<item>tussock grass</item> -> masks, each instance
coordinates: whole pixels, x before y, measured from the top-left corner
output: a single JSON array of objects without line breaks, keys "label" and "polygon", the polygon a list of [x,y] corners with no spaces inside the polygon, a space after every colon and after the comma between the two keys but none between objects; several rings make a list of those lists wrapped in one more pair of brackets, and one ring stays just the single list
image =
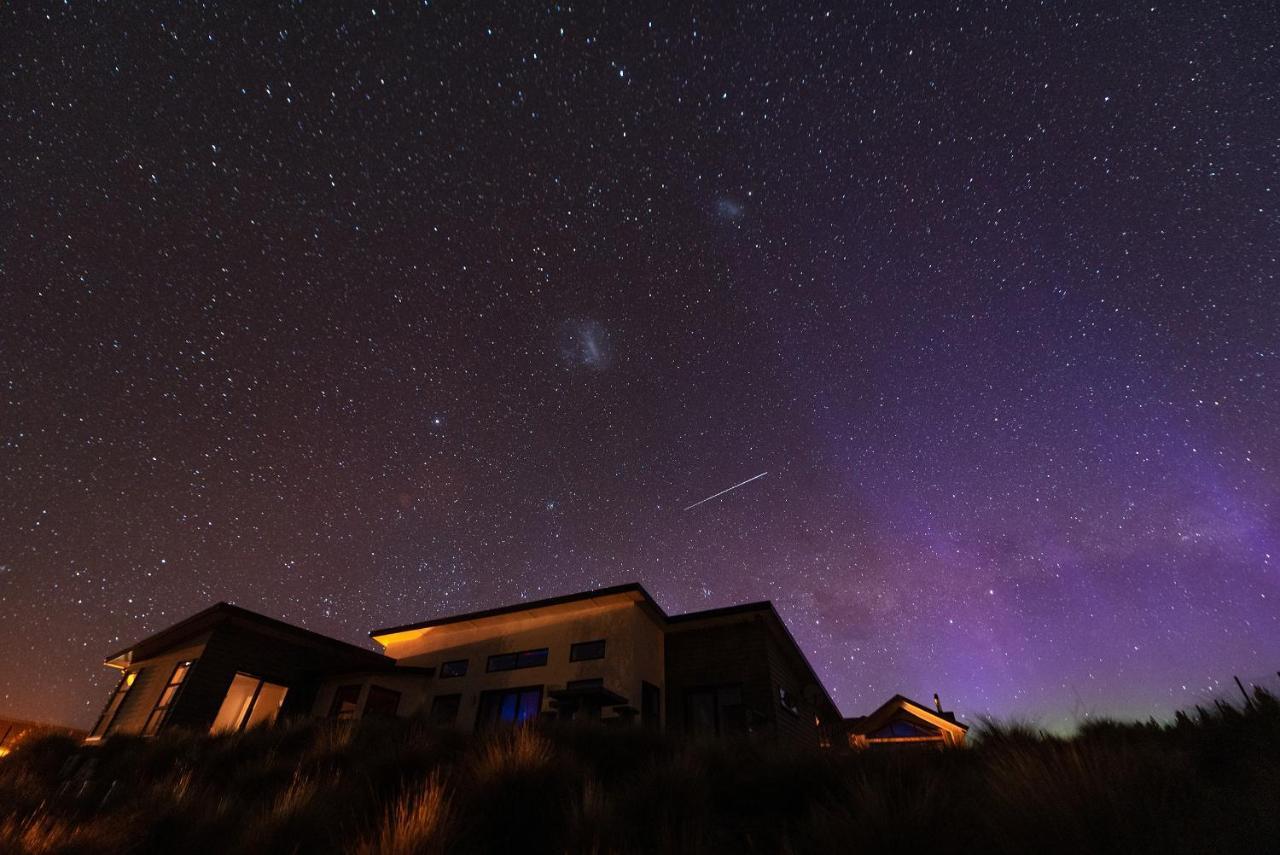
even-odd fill
[{"label": "tussock grass", "polygon": [[351,853],[364,854],[542,852],[553,853],[821,853],[923,851],[938,853],[1275,851],[1280,828],[1280,700],[1258,690],[1245,706],[1218,703],[1179,715],[1173,723],[1091,721],[1072,738],[1048,735],[1027,724],[986,722],[975,731],[972,748],[953,751],[798,751],[747,741],[682,741],[643,731],[548,725],[471,737],[435,728],[423,721],[287,722],[237,735],[164,734],[152,741],[120,736],[88,750],[61,736],[32,741],[0,762],[0,853]]}]

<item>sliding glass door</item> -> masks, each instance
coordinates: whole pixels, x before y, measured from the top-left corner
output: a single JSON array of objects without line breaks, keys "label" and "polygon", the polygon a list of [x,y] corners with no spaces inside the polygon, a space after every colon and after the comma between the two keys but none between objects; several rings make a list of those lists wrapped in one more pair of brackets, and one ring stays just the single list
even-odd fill
[{"label": "sliding glass door", "polygon": [[270,723],[275,719],[282,705],[288,690],[285,686],[271,683],[248,674],[236,673],[211,728],[212,733],[236,732],[260,724]]}]

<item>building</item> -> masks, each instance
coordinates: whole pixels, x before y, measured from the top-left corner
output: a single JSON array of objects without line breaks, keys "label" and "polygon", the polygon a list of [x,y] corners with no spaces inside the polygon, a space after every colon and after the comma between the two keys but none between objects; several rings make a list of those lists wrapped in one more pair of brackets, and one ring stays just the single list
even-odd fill
[{"label": "building", "polygon": [[218,604],[106,658],[106,664],[121,671],[120,681],[88,739],[93,742],[113,733],[153,734],[172,726],[233,732],[289,714],[347,719],[374,716],[420,716],[467,731],[543,718],[598,721],[608,726],[640,726],[694,736],[742,735],[812,746],[825,745],[842,724],[837,708],[771,603],[760,602],[669,617],[641,585],[634,583],[375,630],[369,635],[384,651],[379,654],[227,604]]},{"label": "building", "polygon": [[84,731],[52,724],[0,717],[0,757],[6,757],[25,742],[49,736],[58,735],[74,739],[80,739],[86,736]]},{"label": "building", "polygon": [[963,745],[968,730],[967,726],[956,721],[954,713],[943,710],[939,697],[935,693],[933,710],[901,695],[896,695],[868,716],[845,720],[849,746],[856,749],[879,748],[936,748],[957,747]]}]

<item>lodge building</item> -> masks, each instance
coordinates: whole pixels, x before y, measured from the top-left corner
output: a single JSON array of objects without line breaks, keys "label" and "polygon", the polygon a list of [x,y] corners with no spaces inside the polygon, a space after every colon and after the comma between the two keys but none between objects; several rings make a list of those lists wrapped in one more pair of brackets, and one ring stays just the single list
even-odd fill
[{"label": "lodge building", "polygon": [[231,733],[291,715],[351,719],[381,716],[422,716],[440,725],[471,731],[543,719],[594,721],[607,726],[638,726],[692,736],[747,736],[806,746],[830,745],[834,739],[858,747],[890,741],[891,733],[853,734],[849,723],[902,726],[903,715],[909,716],[913,743],[959,744],[965,729],[939,707],[937,717],[912,702],[861,719],[845,720],[771,603],[761,602],[668,616],[640,584],[633,583],[376,630],[370,633],[381,654],[221,602],[106,658],[105,664],[121,672],[120,680],[87,740],[92,743],[116,733],[151,735],[172,727]]}]

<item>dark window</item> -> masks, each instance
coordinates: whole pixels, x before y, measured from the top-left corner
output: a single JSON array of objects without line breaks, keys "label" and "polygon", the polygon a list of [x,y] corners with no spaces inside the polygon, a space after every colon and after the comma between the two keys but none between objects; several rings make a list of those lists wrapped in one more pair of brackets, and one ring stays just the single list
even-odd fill
[{"label": "dark window", "polygon": [[344,685],[335,689],[328,717],[342,720],[346,720],[355,718],[361,687],[360,685]]},{"label": "dark window", "polygon": [[778,693],[779,693],[780,706],[785,710],[793,715],[799,715],[799,707],[795,696],[785,688],[779,687]]},{"label": "dark window", "polygon": [[570,661],[582,661],[603,659],[605,655],[605,639],[576,643],[571,645],[570,652]]},{"label": "dark window", "polygon": [[722,735],[746,731],[746,713],[742,702],[740,685],[688,689],[685,696],[685,728],[690,734],[707,735]]},{"label": "dark window", "polygon": [[517,656],[516,668],[524,668],[542,666],[546,664],[548,659],[548,648],[538,649],[520,652]]},{"label": "dark window", "polygon": [[938,729],[923,725],[918,725],[905,721],[899,720],[893,722],[873,733],[869,734],[870,738],[905,738],[940,737]]},{"label": "dark window", "polygon": [[468,669],[468,659],[461,659],[444,662],[440,668],[440,676],[443,678],[457,677],[466,676]]},{"label": "dark window", "polygon": [[362,717],[395,717],[401,698],[401,693],[390,689],[375,685],[370,685]]},{"label": "dark window", "polygon": [[642,725],[651,729],[659,729],[661,723],[660,700],[660,691],[658,686],[642,681],[641,712]]},{"label": "dark window", "polygon": [[142,670],[123,674],[106,706],[91,732],[90,738],[102,738],[109,732],[113,723],[129,692]]},{"label": "dark window", "polygon": [[486,670],[490,672],[511,670],[541,666],[546,664],[548,657],[548,648],[542,648],[512,653],[498,654],[488,657]]},{"label": "dark window", "polygon": [[480,729],[497,725],[514,725],[529,721],[537,717],[541,711],[542,685],[512,689],[481,692],[476,728]]},{"label": "dark window", "polygon": [[433,700],[430,712],[430,721],[434,724],[442,726],[451,726],[455,724],[460,706],[461,694],[437,695]]},{"label": "dark window", "polygon": [[593,688],[603,688],[603,678],[586,678],[583,679],[568,681],[566,685],[566,689]]},{"label": "dark window", "polygon": [[179,696],[181,688],[194,661],[190,660],[177,663],[153,710],[149,715],[142,731],[143,735],[152,735],[158,731],[168,716],[169,712]]}]

